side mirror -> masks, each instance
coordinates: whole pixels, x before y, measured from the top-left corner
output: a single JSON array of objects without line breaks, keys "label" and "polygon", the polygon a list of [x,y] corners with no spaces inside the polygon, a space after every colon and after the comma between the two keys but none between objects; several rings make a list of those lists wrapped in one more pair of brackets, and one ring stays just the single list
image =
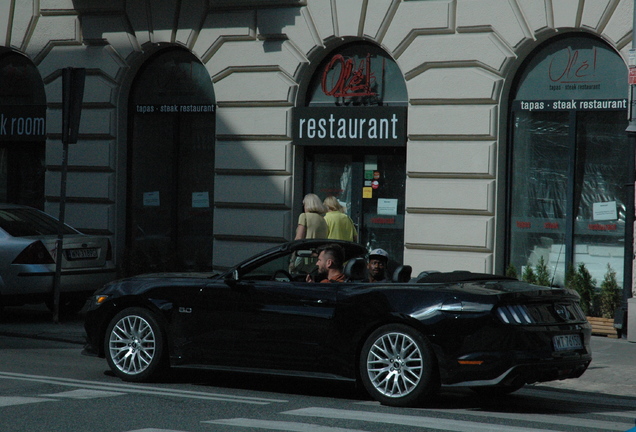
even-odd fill
[{"label": "side mirror", "polygon": [[233,288],[235,288],[237,285],[239,277],[238,270],[235,270],[225,278],[225,283],[229,286]]}]

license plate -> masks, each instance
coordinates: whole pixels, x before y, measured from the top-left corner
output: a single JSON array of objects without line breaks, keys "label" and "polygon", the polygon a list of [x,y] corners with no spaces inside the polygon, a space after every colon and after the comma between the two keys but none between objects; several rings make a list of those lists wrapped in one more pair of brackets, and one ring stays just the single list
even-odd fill
[{"label": "license plate", "polygon": [[66,250],[66,255],[68,260],[75,260],[98,259],[98,248],[87,248],[85,249],[72,249]]},{"label": "license plate", "polygon": [[583,348],[582,341],[580,335],[575,334],[573,335],[561,335],[553,337],[553,343],[555,351],[574,350]]}]

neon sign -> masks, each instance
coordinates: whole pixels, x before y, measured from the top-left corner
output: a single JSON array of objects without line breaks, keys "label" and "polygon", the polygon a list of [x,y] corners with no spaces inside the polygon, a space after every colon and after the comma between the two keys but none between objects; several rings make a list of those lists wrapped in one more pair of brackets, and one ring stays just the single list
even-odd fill
[{"label": "neon sign", "polygon": [[566,50],[562,50],[557,53],[561,58],[555,65],[556,53],[552,58],[549,65],[548,72],[550,81],[566,84],[571,83],[591,82],[588,80],[595,75],[597,66],[597,51],[595,46],[590,50],[586,50],[589,54],[588,58],[584,58],[581,50],[572,50],[569,46]]},{"label": "neon sign", "polygon": [[354,58],[341,56],[341,54],[336,54],[330,61],[325,68],[323,72],[321,84],[324,94],[338,98],[365,97],[378,95],[371,89],[375,81],[375,76],[371,69],[371,55],[367,54],[366,58],[362,59],[356,68],[355,62]]}]

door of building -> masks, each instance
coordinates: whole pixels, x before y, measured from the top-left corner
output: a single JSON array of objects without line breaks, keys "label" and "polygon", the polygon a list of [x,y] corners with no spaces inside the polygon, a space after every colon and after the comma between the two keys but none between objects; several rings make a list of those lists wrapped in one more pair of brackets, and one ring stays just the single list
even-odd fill
[{"label": "door of building", "polygon": [[175,270],[208,270],[212,264],[215,142],[215,101],[211,81],[204,66],[189,52],[177,48],[160,53],[146,63],[134,83],[130,109],[130,140],[128,152],[128,167],[127,246],[130,256],[127,262],[129,274],[152,271]]},{"label": "door of building", "polygon": [[306,148],[306,180],[305,185],[306,193],[315,193],[323,200],[329,196],[335,196],[355,223],[359,234],[358,241],[370,251],[376,248],[382,248],[390,254],[390,270],[403,261],[404,238],[405,188],[406,157],[404,148],[381,148],[365,149],[348,147],[338,148]]}]

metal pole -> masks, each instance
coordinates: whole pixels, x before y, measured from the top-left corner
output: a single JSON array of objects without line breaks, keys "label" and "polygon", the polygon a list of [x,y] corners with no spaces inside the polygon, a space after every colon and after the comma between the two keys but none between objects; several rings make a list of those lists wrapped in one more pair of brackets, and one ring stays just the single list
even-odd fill
[{"label": "metal pole", "polygon": [[83,97],[86,70],[82,68],[69,68],[62,70],[62,103],[63,107],[62,130],[62,138],[63,148],[61,174],[61,184],[59,210],[58,233],[56,244],[56,264],[53,288],[53,321],[59,323],[60,307],[61,272],[63,257],[63,237],[65,229],[65,213],[69,143],[77,143],[81,113],[81,108]]},{"label": "metal pole", "polygon": [[68,157],[68,142],[63,140],[62,168],[61,171],[61,184],[59,210],[58,235],[56,242],[56,262],[54,282],[53,293],[53,321],[59,324],[60,306],[61,271],[63,256],[63,239],[65,215],[66,192]]}]

